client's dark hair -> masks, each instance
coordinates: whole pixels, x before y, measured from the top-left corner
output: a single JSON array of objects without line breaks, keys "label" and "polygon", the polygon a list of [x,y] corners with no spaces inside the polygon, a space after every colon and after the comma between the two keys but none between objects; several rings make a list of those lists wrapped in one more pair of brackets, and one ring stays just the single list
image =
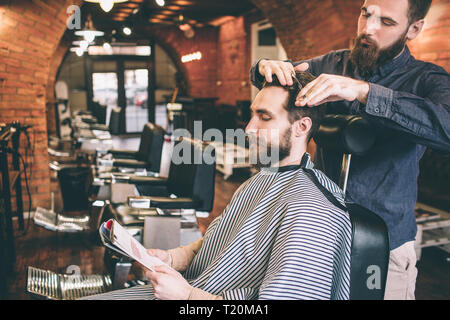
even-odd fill
[{"label": "client's dark hair", "polygon": [[271,83],[265,81],[262,88],[276,86],[285,88],[289,92],[289,96],[284,106],[284,107],[288,112],[288,119],[291,124],[304,117],[309,117],[313,123],[309,133],[308,141],[312,139],[319,128],[323,117],[325,113],[326,104],[313,107],[304,106],[306,107],[299,107],[295,106],[296,98],[302,88],[306,86],[310,82],[317,78],[310,73],[306,72],[296,71],[296,77],[297,81],[293,80],[293,86],[282,86],[276,75],[273,75],[273,79]]}]

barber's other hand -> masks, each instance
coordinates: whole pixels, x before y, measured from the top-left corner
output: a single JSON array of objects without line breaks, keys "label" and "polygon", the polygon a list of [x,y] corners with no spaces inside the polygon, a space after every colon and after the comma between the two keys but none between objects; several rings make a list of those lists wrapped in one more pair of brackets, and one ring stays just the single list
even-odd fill
[{"label": "barber's other hand", "polygon": [[292,86],[293,84],[293,80],[292,75],[297,71],[306,71],[309,67],[308,63],[303,63],[295,67],[289,62],[280,61],[276,60],[264,60],[264,59],[259,62],[258,66],[259,72],[262,76],[264,76],[267,82],[271,83],[273,79],[272,75],[276,75],[282,86],[287,86],[285,85]]},{"label": "barber's other hand", "polygon": [[300,92],[296,100],[296,106],[302,107],[307,105],[313,107],[328,102],[347,100],[348,101],[352,101],[357,100],[366,105],[369,91],[369,83],[347,77],[335,75],[323,74],[313,81],[307,84]]},{"label": "barber's other hand", "polygon": [[164,265],[159,266],[153,266],[154,271],[146,270],[146,276],[150,281],[154,289],[155,297],[161,300],[187,300],[189,297],[193,288],[183,277],[180,273],[173,269]]},{"label": "barber's other hand", "polygon": [[172,260],[170,255],[167,251],[158,249],[147,249],[147,253],[151,256],[157,257],[158,258],[163,262],[168,265],[171,266]]}]

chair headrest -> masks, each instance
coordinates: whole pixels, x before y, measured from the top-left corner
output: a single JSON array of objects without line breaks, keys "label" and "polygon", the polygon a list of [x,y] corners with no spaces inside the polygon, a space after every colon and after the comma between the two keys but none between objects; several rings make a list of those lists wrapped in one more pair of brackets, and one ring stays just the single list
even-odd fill
[{"label": "chair headrest", "polygon": [[[138,151],[138,160],[143,161],[149,161],[150,153],[153,152],[153,139],[157,139],[161,141],[161,149],[162,147],[163,138],[165,133],[163,128],[158,125],[149,122],[145,124],[145,125],[141,134],[140,143]],[[159,167],[154,170],[159,171]]]},{"label": "chair headrest", "polygon": [[376,140],[376,136],[375,131],[370,122],[366,119],[358,115],[326,115],[322,121],[318,131],[314,137],[314,141],[321,147],[334,150],[346,154],[351,154],[362,155],[372,148]]},{"label": "chair headrest", "polygon": [[195,208],[199,211],[205,211],[210,212],[213,207],[215,182],[216,159],[214,147],[208,143],[187,138],[183,138],[175,143],[174,151],[172,155],[172,161],[170,166],[168,182],[168,190],[180,197],[187,197],[200,201],[200,205]]}]

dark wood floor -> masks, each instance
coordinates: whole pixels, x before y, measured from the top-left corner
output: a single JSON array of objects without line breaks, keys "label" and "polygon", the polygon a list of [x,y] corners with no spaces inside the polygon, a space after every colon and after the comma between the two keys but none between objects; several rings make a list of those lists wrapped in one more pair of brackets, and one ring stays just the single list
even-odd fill
[{"label": "dark wood floor", "polygon": [[[25,286],[27,266],[32,266],[60,273],[66,273],[68,266],[79,266],[82,274],[99,274],[106,273],[103,261],[104,248],[93,244],[88,234],[65,234],[53,232],[34,225],[31,220],[26,235],[16,230],[16,248],[17,258],[14,272],[9,279],[9,299],[34,299],[26,293]],[[435,248],[422,250],[422,258],[418,263],[418,276],[416,290],[416,296],[417,300],[442,299],[450,299],[450,262],[447,261],[449,254]],[[212,219],[221,213],[238,187],[248,176],[243,171],[225,181],[219,173],[216,178],[216,188],[214,206],[209,218],[199,219],[200,229],[204,232]],[[56,180],[52,184],[52,189],[58,191]],[[61,204],[57,203],[55,207],[60,208]]]}]

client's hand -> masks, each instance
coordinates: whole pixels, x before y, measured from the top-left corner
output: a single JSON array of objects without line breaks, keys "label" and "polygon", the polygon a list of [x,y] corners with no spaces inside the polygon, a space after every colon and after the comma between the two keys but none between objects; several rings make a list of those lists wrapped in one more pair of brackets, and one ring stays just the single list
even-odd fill
[{"label": "client's hand", "polygon": [[180,273],[173,269],[167,266],[162,265],[160,266],[153,266],[154,271],[146,270],[146,276],[150,281],[154,289],[154,293],[156,298],[163,300],[186,300],[188,299],[193,288],[183,277]]},{"label": "client's hand", "polygon": [[173,265],[172,264],[172,260],[170,255],[167,251],[158,249],[147,249],[147,253],[150,255],[158,258],[163,262],[169,266]]}]

